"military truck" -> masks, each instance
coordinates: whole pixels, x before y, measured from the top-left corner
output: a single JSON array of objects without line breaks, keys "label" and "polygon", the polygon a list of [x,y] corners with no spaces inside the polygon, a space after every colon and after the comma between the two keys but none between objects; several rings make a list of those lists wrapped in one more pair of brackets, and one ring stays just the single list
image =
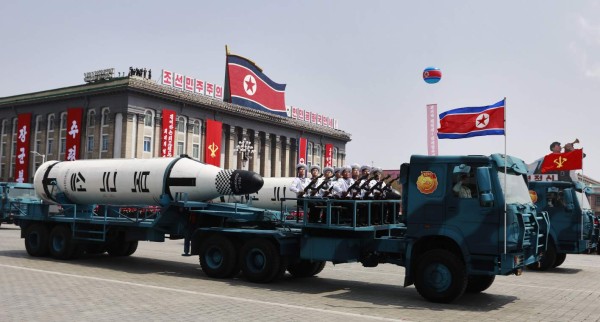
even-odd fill
[{"label": "military truck", "polygon": [[594,215],[588,200],[584,193],[585,188],[582,182],[551,181],[531,181],[529,187],[531,196],[539,210],[547,212],[551,223],[547,249],[538,263],[529,265],[528,268],[538,270],[546,270],[560,266],[565,261],[567,254],[578,254],[588,252],[596,247],[597,237],[594,230]]}]

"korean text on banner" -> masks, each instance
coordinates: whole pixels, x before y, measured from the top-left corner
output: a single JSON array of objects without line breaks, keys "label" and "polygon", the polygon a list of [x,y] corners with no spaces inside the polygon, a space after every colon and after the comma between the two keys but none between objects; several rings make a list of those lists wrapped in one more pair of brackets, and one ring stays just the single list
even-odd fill
[{"label": "korean text on banner", "polygon": [[438,148],[437,125],[437,104],[430,104],[426,106],[427,120],[427,148],[429,156],[438,156]]},{"label": "korean text on banner", "polygon": [[300,138],[299,141],[298,161],[298,163],[302,163],[306,164],[307,144],[307,139],[305,138]]},{"label": "korean text on banner", "polygon": [[67,108],[67,130],[66,143],[65,160],[70,161],[74,161],[80,159],[82,127],[83,113],[83,108]]},{"label": "korean text on banner", "polygon": [[176,116],[176,112],[172,110],[166,109],[162,109],[162,124],[161,147],[161,157],[173,157],[174,155],[175,124]]},{"label": "korean text on banner", "polygon": [[324,165],[327,167],[332,167],[333,165],[333,144],[325,144],[325,161]]},{"label": "korean text on banner", "polygon": [[18,115],[17,128],[17,133],[15,163],[15,171],[14,175],[15,181],[21,183],[29,181],[29,176],[28,169],[30,150],[30,130],[32,113],[27,113]]}]

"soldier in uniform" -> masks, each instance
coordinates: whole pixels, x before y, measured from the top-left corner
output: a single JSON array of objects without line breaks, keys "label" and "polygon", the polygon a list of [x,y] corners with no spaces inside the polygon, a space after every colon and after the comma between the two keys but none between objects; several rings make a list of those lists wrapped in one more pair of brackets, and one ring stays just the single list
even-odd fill
[{"label": "soldier in uniform", "polygon": [[353,180],[358,180],[360,176],[360,165],[356,163],[355,163],[351,165],[352,170],[352,174],[351,175]]}]

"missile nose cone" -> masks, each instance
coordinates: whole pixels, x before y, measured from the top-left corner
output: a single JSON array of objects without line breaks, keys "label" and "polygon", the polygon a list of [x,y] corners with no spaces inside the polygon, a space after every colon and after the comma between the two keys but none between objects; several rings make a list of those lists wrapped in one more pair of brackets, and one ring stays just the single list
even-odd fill
[{"label": "missile nose cone", "polygon": [[242,170],[222,170],[217,175],[215,183],[218,192],[222,195],[239,195],[255,193],[261,189],[264,183],[263,178],[255,172]]}]

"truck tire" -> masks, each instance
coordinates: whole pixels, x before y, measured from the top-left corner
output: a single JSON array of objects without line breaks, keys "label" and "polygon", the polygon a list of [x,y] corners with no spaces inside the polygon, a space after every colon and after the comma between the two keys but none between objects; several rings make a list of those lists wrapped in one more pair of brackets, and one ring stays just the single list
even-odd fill
[{"label": "truck tire", "polygon": [[489,288],[493,283],[495,279],[495,275],[469,275],[466,290],[467,293],[480,293]]},{"label": "truck tire", "polygon": [[257,238],[247,241],[241,249],[240,256],[241,269],[247,279],[252,282],[259,283],[268,283],[283,276],[284,273],[287,266],[283,257],[279,255],[277,247],[270,241],[263,238]]},{"label": "truck tire", "polygon": [[36,257],[47,256],[49,252],[49,231],[46,225],[39,223],[34,223],[28,227],[25,231],[24,241],[26,250],[29,255]]},{"label": "truck tire", "polygon": [[449,303],[463,295],[466,289],[468,277],[465,264],[453,253],[447,250],[438,249],[427,251],[417,260],[414,280],[415,286],[420,295],[431,302],[444,303]]},{"label": "truck tire", "polygon": [[554,268],[558,267],[563,264],[566,258],[567,254],[565,253],[559,253],[556,255],[556,259],[553,266]]},{"label": "truck tire", "polygon": [[50,253],[52,257],[58,259],[65,260],[73,258],[76,250],[76,244],[73,242],[71,229],[65,225],[56,225],[50,233],[49,244]]},{"label": "truck tire", "polygon": [[554,243],[550,242],[546,251],[542,256],[539,262],[539,265],[537,269],[541,271],[545,271],[547,270],[555,267],[554,265],[556,261],[557,257],[557,253],[556,248],[554,245]]},{"label": "truck tire", "polygon": [[133,254],[137,249],[138,245],[138,241],[128,241],[130,242],[122,241],[118,241],[108,244],[107,251],[110,256],[116,257],[129,256]]},{"label": "truck tire", "polygon": [[214,234],[201,241],[199,252],[199,260],[201,268],[206,275],[213,278],[228,278],[237,274],[240,271],[238,257],[234,243],[228,238],[224,236],[216,234]]},{"label": "truck tire", "polygon": [[302,260],[288,265],[287,269],[289,273],[293,276],[297,278],[302,278],[314,276],[321,272],[325,265],[326,261],[319,261]]}]

